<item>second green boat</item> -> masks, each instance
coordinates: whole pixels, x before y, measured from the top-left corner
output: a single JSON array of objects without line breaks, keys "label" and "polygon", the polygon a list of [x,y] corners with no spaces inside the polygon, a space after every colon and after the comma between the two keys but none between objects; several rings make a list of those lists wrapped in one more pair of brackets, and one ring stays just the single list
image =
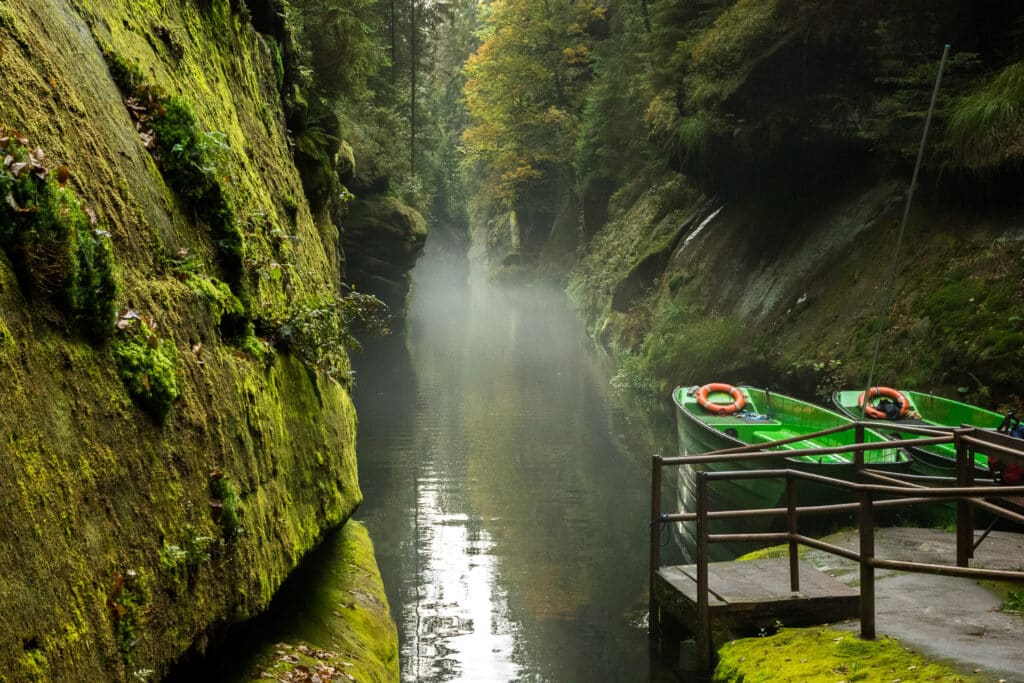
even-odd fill
[{"label": "second green boat", "polygon": [[[879,416],[879,410],[875,408],[879,431],[888,438],[896,439],[901,437],[899,425],[912,425],[922,427],[958,427],[967,425],[995,430],[1005,420],[1002,414],[976,406],[931,394],[908,390],[896,390],[883,387],[874,387],[869,404],[875,407],[879,401],[887,398],[894,404],[904,403],[907,409],[898,412],[893,408],[894,417]],[[915,460],[914,471],[921,474],[951,477],[955,474],[955,447],[950,443],[908,449]],[[865,392],[848,390],[834,392],[833,401],[839,411],[853,419],[861,419],[862,410],[859,397]],[[987,455],[975,454],[975,476],[990,477]]]}]

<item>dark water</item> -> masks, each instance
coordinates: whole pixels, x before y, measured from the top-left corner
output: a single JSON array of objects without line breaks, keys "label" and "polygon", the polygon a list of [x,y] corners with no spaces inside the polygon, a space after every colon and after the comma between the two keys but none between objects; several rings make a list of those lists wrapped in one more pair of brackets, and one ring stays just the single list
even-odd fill
[{"label": "dark water", "polygon": [[671,680],[665,672],[649,664],[647,634],[647,572],[650,456],[655,449],[672,448],[671,423],[631,419],[611,395],[608,372],[563,293],[555,288],[497,289],[470,275],[464,261],[435,255],[426,257],[415,271],[415,286],[406,332],[375,342],[356,362],[360,479],[366,500],[357,515],[369,528],[400,634],[403,681],[626,681]]}]

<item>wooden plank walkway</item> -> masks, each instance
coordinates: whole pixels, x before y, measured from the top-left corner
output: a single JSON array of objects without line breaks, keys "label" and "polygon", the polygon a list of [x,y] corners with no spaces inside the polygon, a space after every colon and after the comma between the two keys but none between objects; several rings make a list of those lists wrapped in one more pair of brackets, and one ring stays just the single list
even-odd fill
[{"label": "wooden plank walkway", "polygon": [[[789,564],[788,557],[758,560],[712,563],[708,564],[710,629],[702,630],[698,622],[697,597],[697,565],[667,566],[656,571],[653,585],[654,597],[660,613],[663,653],[678,652],[678,640],[690,636],[698,638],[698,648],[709,647],[713,650],[726,641],[735,637],[755,634],[761,629],[772,629],[777,622],[789,626],[831,623],[857,617],[859,613],[859,592],[804,562],[799,562],[800,591],[790,591]],[[712,643],[701,643],[710,631]]]}]

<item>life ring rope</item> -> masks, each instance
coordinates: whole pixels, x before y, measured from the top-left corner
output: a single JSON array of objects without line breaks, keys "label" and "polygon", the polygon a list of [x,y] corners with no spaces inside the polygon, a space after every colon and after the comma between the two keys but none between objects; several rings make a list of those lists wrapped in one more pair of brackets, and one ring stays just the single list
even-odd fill
[{"label": "life ring rope", "polygon": [[[895,419],[904,417],[907,413],[909,409],[909,402],[903,394],[897,390],[889,387],[878,386],[870,388],[867,392],[861,392],[857,401],[858,407],[863,409],[865,415],[874,419]],[[877,397],[884,397],[895,401],[899,404],[900,408],[898,415],[894,418],[889,418],[886,413],[870,404]],[[865,405],[865,393],[867,393],[867,402]]]},{"label": "life ring rope", "polygon": [[[746,403],[746,398],[740,389],[731,385],[723,383],[710,383],[700,387],[696,392],[697,403],[705,410],[716,415],[730,415],[742,409]],[[729,393],[733,399],[732,403],[724,404],[711,402],[708,397],[712,393]]]}]

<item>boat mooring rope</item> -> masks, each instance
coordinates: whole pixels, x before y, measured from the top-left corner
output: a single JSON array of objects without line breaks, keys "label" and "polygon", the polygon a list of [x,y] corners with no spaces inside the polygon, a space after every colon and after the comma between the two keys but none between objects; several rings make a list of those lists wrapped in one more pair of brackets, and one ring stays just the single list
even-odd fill
[{"label": "boat mooring rope", "polygon": [[872,386],[882,338],[895,296],[895,281],[899,268],[901,247],[924,154],[929,131],[935,108],[944,69],[950,50],[950,45],[946,43],[940,62],[927,116],[911,181],[907,196],[893,256],[893,262],[890,276],[886,288],[883,305],[880,310],[868,380],[864,395],[865,399],[861,408],[861,419],[864,419],[870,401],[867,397]]}]

